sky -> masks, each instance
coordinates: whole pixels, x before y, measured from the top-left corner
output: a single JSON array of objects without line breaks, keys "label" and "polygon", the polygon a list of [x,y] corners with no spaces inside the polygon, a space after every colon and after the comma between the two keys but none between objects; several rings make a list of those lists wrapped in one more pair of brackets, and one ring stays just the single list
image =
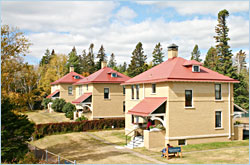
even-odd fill
[{"label": "sky", "polygon": [[164,60],[167,60],[167,46],[175,42],[179,47],[179,56],[190,60],[191,53],[196,43],[201,51],[201,57],[204,61],[207,52],[210,47],[216,45],[214,37],[216,35],[215,30],[217,23],[217,15],[220,10],[227,9],[230,15],[227,20],[227,24],[229,28],[229,35],[230,39],[229,44],[234,55],[241,49],[249,55],[249,1],[91,1],[26,1],[1,1],[1,16],[2,24],[7,24],[11,26],[17,27],[22,31],[32,44],[30,51],[24,60],[32,64],[38,64],[44,54],[46,49],[50,50],[54,49],[57,54],[68,54],[75,45],[78,54],[81,54],[84,49],[88,50],[90,44],[94,42],[94,52],[96,55],[102,44],[109,59],[111,53],[114,53],[118,64],[125,62],[130,63],[132,53],[137,43],[142,41],[144,51],[148,58],[147,62],[152,61],[152,53],[156,44],[160,41],[165,56]]}]

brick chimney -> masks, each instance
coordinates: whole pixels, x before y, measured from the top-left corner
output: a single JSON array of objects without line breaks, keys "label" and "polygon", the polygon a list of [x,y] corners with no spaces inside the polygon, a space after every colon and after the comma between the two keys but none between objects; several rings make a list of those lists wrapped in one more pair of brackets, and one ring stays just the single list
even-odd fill
[{"label": "brick chimney", "polygon": [[75,66],[71,65],[69,71],[70,72],[74,72],[74,67]]},{"label": "brick chimney", "polygon": [[168,46],[168,59],[176,57],[178,57],[178,46],[173,43],[172,44]]},{"label": "brick chimney", "polygon": [[107,67],[107,62],[106,61],[102,61],[101,64],[101,68]]}]

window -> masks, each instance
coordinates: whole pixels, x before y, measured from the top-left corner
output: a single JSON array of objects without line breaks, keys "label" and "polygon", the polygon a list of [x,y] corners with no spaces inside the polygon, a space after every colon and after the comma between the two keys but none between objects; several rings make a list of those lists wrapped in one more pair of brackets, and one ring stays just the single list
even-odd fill
[{"label": "window", "polygon": [[104,99],[109,99],[109,88],[104,88]]},{"label": "window", "polygon": [[192,90],[185,90],[185,107],[192,107]]},{"label": "window", "polygon": [[182,140],[178,140],[178,145],[186,145],[186,140],[184,139],[180,139]]},{"label": "window", "polygon": [[86,89],[88,92],[88,84],[86,84]]},{"label": "window", "polygon": [[131,123],[134,123],[134,115],[131,115]]},{"label": "window", "polygon": [[132,85],[131,88],[131,99],[134,99],[134,85]]},{"label": "window", "polygon": [[111,73],[111,77],[117,77],[117,73]]},{"label": "window", "polygon": [[123,95],[125,95],[126,91],[126,89],[124,85],[123,86]]},{"label": "window", "polygon": [[80,79],[80,76],[76,76],[78,75],[74,76],[75,79]]},{"label": "window", "polygon": [[152,84],[152,93],[156,93],[156,84]]},{"label": "window", "polygon": [[222,121],[222,117],[221,113],[223,112],[220,111],[216,111],[215,114],[215,127],[217,128],[221,128],[222,127],[222,123],[221,125]]},{"label": "window", "polygon": [[215,99],[217,100],[221,100],[222,99],[221,94],[221,84],[215,84]]},{"label": "window", "polygon": [[73,95],[73,90],[72,86],[69,86],[68,89],[68,95]]},{"label": "window", "polygon": [[83,93],[82,90],[82,86],[83,85],[79,86],[79,95],[80,97]]},{"label": "window", "polygon": [[136,85],[136,99],[139,99],[139,85]]},{"label": "window", "polygon": [[192,70],[194,72],[200,72],[200,66],[198,65],[193,65]]},{"label": "window", "polygon": [[123,101],[123,112],[125,112],[125,101]]}]

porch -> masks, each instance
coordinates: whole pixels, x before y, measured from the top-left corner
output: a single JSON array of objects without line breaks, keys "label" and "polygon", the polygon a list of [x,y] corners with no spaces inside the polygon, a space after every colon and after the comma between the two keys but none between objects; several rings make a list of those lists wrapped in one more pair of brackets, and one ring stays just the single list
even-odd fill
[{"label": "porch", "polygon": [[128,148],[132,148],[137,147],[136,143],[138,142],[134,139],[138,139],[139,136],[140,137],[139,141],[143,142],[143,146],[141,143],[139,146],[149,148],[159,147],[165,145],[165,140],[166,118],[166,102],[167,98],[165,97],[148,97],[150,98],[145,98],[139,103],[130,110],[129,110],[127,114],[131,114],[131,124],[133,128],[131,131],[126,134],[126,144],[128,144],[127,140],[130,135],[131,137],[131,141],[129,144]]},{"label": "porch", "polygon": [[92,108],[92,93],[86,93],[84,94],[75,100],[71,102],[74,104],[75,104],[77,110],[74,113],[74,120],[75,120],[83,115],[89,119],[91,118],[93,109]]}]

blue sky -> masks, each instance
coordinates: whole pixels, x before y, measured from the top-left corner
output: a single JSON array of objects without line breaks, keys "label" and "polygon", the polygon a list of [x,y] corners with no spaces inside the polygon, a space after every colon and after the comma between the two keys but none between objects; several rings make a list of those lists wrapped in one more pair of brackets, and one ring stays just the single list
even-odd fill
[{"label": "blue sky", "polygon": [[167,46],[172,43],[176,43],[179,47],[179,56],[189,59],[192,49],[196,43],[200,47],[203,60],[207,51],[211,46],[215,46],[215,41],[213,37],[215,34],[214,28],[217,23],[217,14],[220,10],[225,9],[229,10],[230,15],[227,21],[230,29],[229,35],[231,39],[229,43],[234,54],[236,54],[241,49],[249,55],[249,3],[246,1],[201,1],[189,1],[185,2],[179,1],[139,1],[135,2],[129,1],[101,1],[87,2],[89,1],[73,2],[67,1],[62,2],[56,1],[52,2],[48,1],[42,2],[23,1],[19,2],[14,1],[10,2],[2,2],[2,13],[1,18],[4,24],[8,24],[12,26],[16,26],[23,32],[33,45],[30,48],[30,52],[24,59],[31,64],[38,64],[46,49],[55,49],[56,53],[61,54],[68,54],[75,45],[79,55],[83,49],[88,49],[90,43],[95,43],[94,52],[97,53],[102,43],[108,56],[112,53],[115,53],[117,63],[130,62],[131,54],[138,42],[142,42],[145,53],[148,57],[148,62],[152,61],[152,52],[156,43],[161,42],[166,57],[167,55]]}]

